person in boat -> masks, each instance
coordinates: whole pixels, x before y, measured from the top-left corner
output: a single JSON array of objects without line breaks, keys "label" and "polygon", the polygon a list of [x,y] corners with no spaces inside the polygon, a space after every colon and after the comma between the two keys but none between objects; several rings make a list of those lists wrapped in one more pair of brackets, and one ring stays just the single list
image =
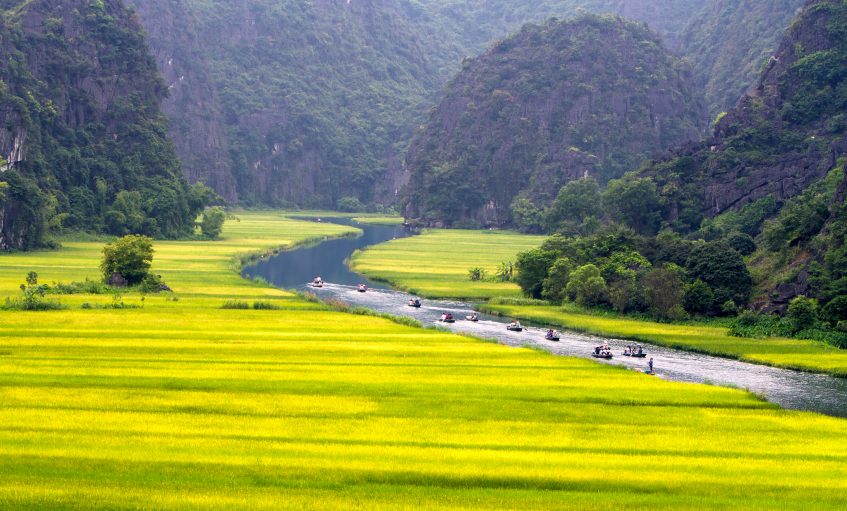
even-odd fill
[{"label": "person in boat", "polygon": [[638,345],[637,348],[637,355],[643,355],[643,347],[640,345]]},{"label": "person in boat", "polygon": [[626,345],[624,352],[624,355],[631,355],[632,353],[632,346],[630,345]]},{"label": "person in boat", "polygon": [[474,313],[473,313],[467,317],[470,321],[477,321],[478,319],[478,314]]},{"label": "person in boat", "polygon": [[440,321],[445,322],[447,318],[447,314],[446,313],[442,313],[441,318],[440,316]]},{"label": "person in boat", "polygon": [[554,332],[553,329],[548,329],[547,334],[546,333],[547,338],[552,338],[554,336]]},{"label": "person in boat", "polygon": [[601,346],[595,346],[595,347],[594,351],[595,355],[599,355],[601,351]]}]

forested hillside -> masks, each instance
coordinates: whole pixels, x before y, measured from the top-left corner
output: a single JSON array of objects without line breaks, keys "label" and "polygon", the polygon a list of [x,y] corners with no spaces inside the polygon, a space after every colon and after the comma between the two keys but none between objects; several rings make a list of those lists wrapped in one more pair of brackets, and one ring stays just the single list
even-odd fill
[{"label": "forested hillside", "polygon": [[698,139],[705,112],[691,86],[686,66],[666,50],[659,37],[643,25],[617,18],[586,15],[575,20],[525,26],[518,34],[501,42],[480,57],[469,62],[448,87],[445,97],[412,143],[407,159],[410,172],[406,216],[429,223],[502,225],[511,221],[510,208],[515,198],[522,195],[537,206],[547,206],[566,182],[590,175],[602,183],[636,167],[653,152],[684,141]]},{"label": "forested hillside", "polygon": [[166,122],[159,105],[166,92],[137,21],[120,0],[6,0],[1,4],[0,43],[4,57],[0,65],[0,152],[3,156],[0,223],[0,248],[30,248],[43,244],[45,232],[52,226],[119,233],[131,231],[172,238],[189,232],[205,198],[199,189],[190,190],[182,176],[179,162],[166,135]]},{"label": "forested hillside", "polygon": [[847,294],[845,247],[845,193],[844,160],[847,155],[847,2],[840,0],[811,0],[791,27],[751,93],[718,122],[713,137],[703,143],[681,148],[665,159],[642,169],[641,174],[652,178],[661,194],[656,206],[663,211],[667,224],[682,233],[696,231],[696,236],[717,237],[741,233],[755,237],[758,251],[751,261],[759,273],[761,302],[782,305],[798,294],[812,293],[826,302],[835,297]]},{"label": "forested hillside", "polygon": [[764,65],[776,50],[786,29],[797,15],[805,0],[709,0],[698,14],[692,18],[682,37],[679,52],[691,60],[693,73],[697,85],[705,91],[706,100],[713,119],[719,112],[732,108],[735,104],[757,80]]},{"label": "forested hillside", "polygon": [[172,122],[171,133],[189,179],[204,181],[230,200],[284,204],[334,206],[339,198],[352,195],[364,202],[395,202],[395,193],[404,180],[402,161],[413,129],[424,121],[426,112],[436,102],[446,82],[459,70],[463,59],[481,53],[492,42],[520,28],[525,22],[546,20],[549,16],[572,17],[580,7],[595,12],[612,12],[650,23],[671,40],[678,41],[685,26],[705,0],[546,0],[531,3],[520,0],[451,1],[433,0],[322,0],[317,2],[256,0],[129,0],[137,9],[172,94],[164,106]]}]

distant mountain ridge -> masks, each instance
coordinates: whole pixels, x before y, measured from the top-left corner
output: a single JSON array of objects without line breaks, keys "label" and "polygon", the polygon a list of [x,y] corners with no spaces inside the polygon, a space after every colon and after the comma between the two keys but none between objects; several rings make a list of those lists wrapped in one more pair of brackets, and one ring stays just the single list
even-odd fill
[{"label": "distant mountain ridge", "polygon": [[482,56],[467,63],[461,73],[451,82],[443,99],[423,129],[414,138],[406,161],[411,173],[405,214],[426,223],[508,225],[511,202],[521,194],[540,206],[547,206],[564,183],[587,175],[604,182],[638,166],[650,153],[687,140],[698,139],[706,112],[691,85],[687,67],[664,47],[658,35],[640,24],[619,18],[585,15],[575,20],[526,26],[517,34],[499,43]]}]

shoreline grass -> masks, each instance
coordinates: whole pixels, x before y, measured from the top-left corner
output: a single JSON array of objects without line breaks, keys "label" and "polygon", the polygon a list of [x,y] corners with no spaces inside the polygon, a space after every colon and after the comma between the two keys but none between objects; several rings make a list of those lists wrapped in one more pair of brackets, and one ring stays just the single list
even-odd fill
[{"label": "shoreline grass", "polygon": [[[156,242],[155,271],[177,290],[180,299],[148,295],[143,309],[79,309],[80,302],[100,299],[93,295],[61,296],[72,309],[44,312],[0,312],[0,508],[63,509],[86,507],[180,509],[495,509],[499,510],[598,509],[696,510],[705,508],[807,510],[841,509],[847,485],[847,420],[783,410],[744,391],[704,385],[671,382],[587,361],[505,346],[371,316],[340,313],[305,297],[241,279],[229,265],[238,252],[286,246],[316,235],[337,236],[351,231],[342,226],[294,221],[277,212],[247,212],[239,223],[227,223],[222,241]],[[45,281],[96,278],[101,244],[79,242],[55,252],[0,255],[0,293],[14,293],[27,268],[37,268]],[[220,309],[226,301],[271,302],[278,310]]]}]

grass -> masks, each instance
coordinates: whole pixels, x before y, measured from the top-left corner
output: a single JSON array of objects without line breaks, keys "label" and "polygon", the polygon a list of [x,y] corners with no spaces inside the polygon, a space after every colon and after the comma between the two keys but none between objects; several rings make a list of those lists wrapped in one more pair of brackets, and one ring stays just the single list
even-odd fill
[{"label": "grass", "polygon": [[[73,309],[45,312],[0,312],[0,508],[41,509],[116,508],[223,509],[545,509],[842,509],[847,485],[847,420],[781,410],[744,391],[710,386],[667,382],[623,369],[406,326],[382,318],[336,312],[319,303],[240,279],[231,269],[237,252],[264,250],[346,232],[344,227],[295,222],[273,212],[240,213],[241,223],[228,223],[221,242],[156,243],[156,268],[179,293],[180,301],[149,295],[141,310]],[[38,268],[45,278],[69,281],[95,277],[100,243],[68,243],[63,251],[0,255],[0,289],[12,294],[28,268]],[[273,302],[280,310],[225,310],[220,307],[227,301]],[[100,296],[61,296],[70,306]]]},{"label": "grass", "polygon": [[[369,248],[365,251],[354,254],[351,261],[353,268],[371,278],[388,282],[394,286],[422,296],[429,297],[480,300],[495,296],[520,296],[520,290],[516,284],[497,281],[494,276],[498,265],[503,262],[514,262],[518,253],[538,246],[545,238],[538,236],[529,236],[511,232],[496,231],[443,230],[431,229],[418,236],[395,240]],[[473,282],[468,279],[468,270],[473,267],[480,267],[487,271],[488,277],[485,281]]]},{"label": "grass", "polygon": [[750,339],[730,336],[727,327],[692,324],[669,324],[604,315],[595,315],[549,305],[495,305],[487,304],[480,308],[487,312],[509,317],[516,317],[606,337],[634,340],[727,357],[756,363],[801,370],[827,373],[847,378],[847,350],[841,350],[825,343],[816,341],[785,338]]},{"label": "grass", "polygon": [[354,217],[353,221],[361,224],[370,225],[398,226],[403,224],[404,220],[402,217],[396,216],[374,216],[370,217]]}]

